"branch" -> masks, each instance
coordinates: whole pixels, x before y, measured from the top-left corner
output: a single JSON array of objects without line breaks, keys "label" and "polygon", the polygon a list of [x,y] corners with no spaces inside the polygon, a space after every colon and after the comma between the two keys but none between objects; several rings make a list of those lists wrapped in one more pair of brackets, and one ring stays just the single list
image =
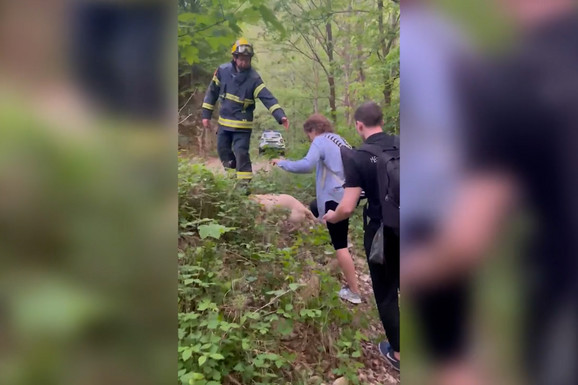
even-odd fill
[{"label": "branch", "polygon": [[240,383],[233,377],[229,374],[226,378],[230,381],[234,383],[236,385],[243,385]]},{"label": "branch", "polygon": [[316,4],[313,0],[310,0],[310,4],[313,4],[314,8],[310,6],[309,9],[312,10],[315,8],[316,9],[320,8],[320,6]]},{"label": "branch", "polygon": [[179,110],[178,112],[180,113],[187,105],[195,93],[196,93],[197,89],[195,89],[191,94],[187,101],[185,103]]},{"label": "branch", "polygon": [[303,55],[309,59],[315,62],[318,62],[318,59],[315,58],[302,51],[301,49],[296,46],[294,42],[291,42],[289,39],[289,43],[295,50]]},{"label": "branch", "polygon": [[[327,37],[329,37],[325,35],[323,30],[318,26],[315,26],[315,27],[319,33],[318,38],[318,40],[324,49],[327,54],[328,54],[328,52],[326,48],[325,50],[324,43],[325,42],[327,42]],[[322,27],[326,27],[326,24],[328,23],[324,23]]]},{"label": "branch", "polygon": [[320,45],[325,53],[327,54],[327,50],[325,46],[324,47],[323,35],[319,36],[320,35],[316,33],[312,33],[312,34],[315,39]]},{"label": "branch", "polygon": [[327,69],[317,54],[316,50],[314,48],[311,43],[303,33],[301,33],[301,35],[304,39],[312,52],[317,59],[317,61],[321,66],[326,75],[329,76],[329,73]]},{"label": "branch", "polygon": [[[224,13],[223,15],[223,19],[218,21],[215,23],[206,27],[196,30],[192,31],[192,33],[196,33],[201,32],[214,27],[223,23],[226,21],[227,21],[224,17]],[[241,3],[232,13],[234,15],[244,4],[245,3]],[[221,11],[222,9],[222,4],[221,6]],[[188,26],[189,28],[191,27],[189,26]]]},{"label": "branch", "polygon": [[269,302],[253,312],[255,314],[264,308],[267,307],[272,304],[278,299],[282,296],[289,293],[295,291],[293,290],[287,290],[276,296],[272,299]]},{"label": "branch", "polygon": [[360,12],[361,13],[370,13],[372,12],[368,10],[352,9],[352,10],[334,11],[330,12],[329,15],[344,13]]},{"label": "branch", "polygon": [[185,122],[188,118],[192,116],[193,115],[192,113],[190,114],[178,123],[179,125]]},{"label": "branch", "polygon": [[193,30],[192,32],[193,34],[196,33],[204,31],[214,27],[223,23],[227,20],[225,19],[221,19],[223,20],[217,21],[217,22],[213,24],[197,30]]},{"label": "branch", "polygon": [[[317,21],[324,20],[331,16],[335,14],[346,13],[372,13],[372,11],[370,10],[357,9],[354,9],[350,10],[345,10],[331,11],[323,15],[316,18],[312,18],[308,17],[303,19],[309,21]],[[314,8],[310,6],[308,11],[313,11],[313,9],[319,9],[319,6],[316,4],[311,0],[310,3],[311,3],[316,7]],[[300,4],[296,4],[303,13],[307,12]]]}]

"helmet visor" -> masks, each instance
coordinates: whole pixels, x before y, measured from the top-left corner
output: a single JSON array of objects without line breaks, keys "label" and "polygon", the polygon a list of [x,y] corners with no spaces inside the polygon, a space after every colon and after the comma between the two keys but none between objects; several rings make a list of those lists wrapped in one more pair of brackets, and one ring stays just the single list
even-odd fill
[{"label": "helmet visor", "polygon": [[254,54],[252,46],[248,45],[241,45],[237,47],[236,54],[246,55],[251,56]]}]

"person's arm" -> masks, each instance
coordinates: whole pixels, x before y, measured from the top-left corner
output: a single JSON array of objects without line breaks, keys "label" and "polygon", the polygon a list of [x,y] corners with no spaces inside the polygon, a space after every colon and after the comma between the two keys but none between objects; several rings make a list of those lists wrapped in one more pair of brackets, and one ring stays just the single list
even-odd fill
[{"label": "person's arm", "polygon": [[279,104],[277,100],[273,95],[266,87],[261,78],[259,78],[256,83],[256,87],[254,91],[254,97],[255,99],[259,98],[263,104],[269,111],[273,116],[278,123],[283,125],[287,130],[289,126],[289,122],[283,110]]},{"label": "person's arm", "polygon": [[478,175],[463,182],[458,191],[454,206],[446,220],[440,224],[435,236],[430,242],[413,248],[408,244],[409,251],[401,258],[402,263],[400,273],[403,287],[412,290],[437,285],[469,273],[478,263],[502,228],[502,223],[506,217],[515,195],[513,180],[509,177],[501,175]]},{"label": "person's arm", "polygon": [[204,127],[208,127],[216,102],[218,99],[220,88],[220,78],[219,69],[217,68],[206,92],[205,97],[203,101],[202,108],[202,121]]},{"label": "person's arm", "polygon": [[346,187],[344,191],[344,195],[341,201],[335,211],[330,210],[324,215],[323,219],[330,223],[336,223],[348,218],[351,216],[357,206],[362,190],[361,187]]},{"label": "person's arm", "polygon": [[321,156],[321,151],[317,144],[313,141],[307,154],[303,159],[295,161],[285,160],[274,160],[273,163],[284,170],[289,172],[296,173],[309,173],[313,171],[315,167]]},{"label": "person's arm", "polygon": [[351,216],[356,207],[357,207],[362,190],[362,183],[360,175],[355,159],[356,150],[341,147],[341,155],[343,163],[343,168],[345,176],[344,195],[341,201],[335,211],[329,210],[326,214],[323,219],[330,223],[337,223]]}]

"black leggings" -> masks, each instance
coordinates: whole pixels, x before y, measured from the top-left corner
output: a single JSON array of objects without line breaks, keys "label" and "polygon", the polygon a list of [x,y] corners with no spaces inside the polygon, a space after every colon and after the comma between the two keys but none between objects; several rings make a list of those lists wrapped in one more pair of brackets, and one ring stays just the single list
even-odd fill
[{"label": "black leggings", "polygon": [[[327,222],[327,226],[330,236],[332,244],[335,250],[347,248],[348,244],[348,234],[349,218],[334,224]],[[325,204],[325,213],[329,210],[335,210],[339,204],[334,201],[327,201]],[[319,216],[317,205],[317,200],[313,200],[310,204],[310,209],[314,216],[317,217]]]},{"label": "black leggings", "polygon": [[[392,230],[386,228],[384,231],[384,248],[385,264],[380,264],[368,263],[371,277],[374,294],[380,318],[388,340],[394,351],[400,352],[399,302],[398,298],[400,263],[399,264],[400,248],[399,237],[394,234]],[[364,246],[367,259],[369,256],[372,242],[375,234],[380,226],[379,222],[372,220],[366,226],[364,237]]]}]

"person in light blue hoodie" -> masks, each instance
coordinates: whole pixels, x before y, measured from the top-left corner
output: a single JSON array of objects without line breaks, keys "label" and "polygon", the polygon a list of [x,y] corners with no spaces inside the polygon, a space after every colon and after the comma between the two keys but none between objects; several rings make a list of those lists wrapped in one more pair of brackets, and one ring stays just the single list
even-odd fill
[{"label": "person in light blue hoodie", "polygon": [[[326,117],[320,114],[314,114],[308,118],[304,124],[304,130],[311,143],[308,153],[303,159],[295,161],[275,159],[271,161],[283,170],[294,173],[309,173],[316,169],[316,200],[312,202],[310,206],[311,210],[316,217],[321,218],[329,210],[335,210],[342,198],[344,193],[343,185],[345,180],[341,155],[341,147],[352,148],[343,138],[333,132],[332,124]],[[339,292],[340,298],[355,304],[361,303],[356,273],[353,261],[348,249],[348,235],[349,219],[334,224],[326,223],[340,267],[345,276],[347,283]]]}]

